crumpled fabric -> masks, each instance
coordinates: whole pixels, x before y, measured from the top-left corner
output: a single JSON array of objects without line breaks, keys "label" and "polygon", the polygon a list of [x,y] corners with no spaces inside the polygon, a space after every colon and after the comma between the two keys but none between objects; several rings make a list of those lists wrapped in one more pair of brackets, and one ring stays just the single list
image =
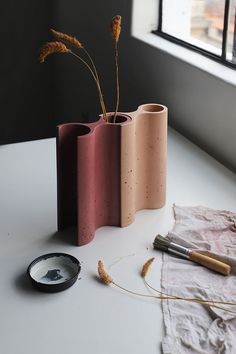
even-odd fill
[{"label": "crumpled fabric", "polygon": [[[163,260],[161,286],[162,292],[171,295],[185,297],[197,297],[203,299],[236,302],[236,213],[224,210],[216,210],[204,207],[182,207],[174,205],[175,225],[172,231],[168,233],[168,237],[172,241],[192,249],[196,249],[202,253],[208,255],[231,265],[231,272],[229,276],[224,276],[188,260],[163,252]],[[236,349],[236,306],[218,305],[235,312],[231,313],[214,307],[180,300],[163,300],[162,304],[164,323],[164,336],[162,344],[163,354],[236,354]]]}]

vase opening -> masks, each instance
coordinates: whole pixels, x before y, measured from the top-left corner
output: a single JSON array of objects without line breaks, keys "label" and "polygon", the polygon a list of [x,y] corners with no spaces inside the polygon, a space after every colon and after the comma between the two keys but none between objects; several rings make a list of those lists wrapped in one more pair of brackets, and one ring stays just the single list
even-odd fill
[{"label": "vase opening", "polygon": [[147,104],[142,106],[143,111],[155,113],[156,112],[160,112],[164,110],[164,107],[162,105],[156,104]]},{"label": "vase opening", "polygon": [[123,114],[118,114],[117,113],[116,118],[114,123],[114,114],[109,114],[108,117],[108,122],[114,124],[118,124],[126,122],[130,120],[132,119],[127,115]]},{"label": "vase opening", "polygon": [[82,136],[90,133],[91,131],[90,127],[89,127],[85,125],[80,125],[78,128],[77,136]]}]

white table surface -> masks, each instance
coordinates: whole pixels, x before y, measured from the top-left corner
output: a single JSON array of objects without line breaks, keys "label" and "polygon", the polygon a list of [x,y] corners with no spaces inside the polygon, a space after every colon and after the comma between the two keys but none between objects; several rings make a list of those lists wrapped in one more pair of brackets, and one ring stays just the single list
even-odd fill
[{"label": "white table surface", "polygon": [[[142,264],[153,255],[157,257],[149,273],[149,280],[154,286],[160,287],[161,253],[152,249],[152,243],[157,233],[166,234],[173,224],[172,205],[202,205],[214,208],[236,211],[236,175],[231,172],[174,131],[170,129],[168,145],[168,168],[167,203],[165,207],[159,210],[146,210],[138,212],[134,223],[126,228],[104,227],[97,230],[94,241],[84,247],[76,247],[71,243],[73,232],[68,231],[59,235],[56,231],[56,176],[55,139],[51,139],[0,146],[0,328],[0,354],[7,354],[131,354],[160,354],[163,327],[160,300],[135,297],[111,286],[106,286],[97,281],[97,260],[102,259],[108,271],[116,282],[133,290],[149,294],[139,274]],[[41,293],[33,289],[26,276],[26,270],[29,263],[38,256],[50,252],[66,252],[75,256],[83,263],[80,278],[73,286],[64,292],[52,294]]]}]

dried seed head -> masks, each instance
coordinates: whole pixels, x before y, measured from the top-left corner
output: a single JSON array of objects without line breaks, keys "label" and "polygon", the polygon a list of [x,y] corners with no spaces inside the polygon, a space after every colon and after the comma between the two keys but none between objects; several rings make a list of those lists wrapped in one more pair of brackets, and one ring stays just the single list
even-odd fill
[{"label": "dried seed head", "polygon": [[100,277],[100,278],[105,284],[109,284],[113,282],[113,280],[109,274],[105,271],[104,266],[101,260],[99,260],[98,263],[98,273]]},{"label": "dried seed head", "polygon": [[39,55],[39,62],[42,63],[44,62],[47,56],[53,53],[66,53],[71,52],[63,43],[59,42],[55,41],[57,42],[49,42],[40,48]]},{"label": "dried seed head", "polygon": [[156,257],[153,257],[149,259],[143,266],[141,274],[142,277],[145,277],[151,265],[155,258]]},{"label": "dried seed head", "polygon": [[56,31],[52,29],[50,29],[50,30],[54,37],[56,37],[58,39],[65,41],[65,42],[74,46],[78,48],[83,48],[83,47],[80,41],[75,37],[73,37],[69,35]]},{"label": "dried seed head", "polygon": [[119,40],[120,35],[121,31],[121,16],[117,15],[114,17],[113,18],[111,24],[111,30],[112,36],[117,43]]}]

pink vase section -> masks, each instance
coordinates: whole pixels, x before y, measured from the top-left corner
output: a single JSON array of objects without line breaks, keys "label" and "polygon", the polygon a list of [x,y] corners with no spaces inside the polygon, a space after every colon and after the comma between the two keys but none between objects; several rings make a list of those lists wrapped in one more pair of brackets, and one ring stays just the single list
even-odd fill
[{"label": "pink vase section", "polygon": [[139,107],[136,112],[126,113],[119,113],[118,123],[105,123],[101,116],[97,122],[87,124],[73,123],[63,124],[57,127],[57,168],[58,190],[58,229],[61,230],[72,225],[77,225],[77,245],[83,245],[89,243],[94,237],[96,229],[102,226],[126,226],[133,222],[136,211],[140,209],[160,208],[165,205],[166,187],[167,123],[167,107],[157,104],[147,104]]}]

